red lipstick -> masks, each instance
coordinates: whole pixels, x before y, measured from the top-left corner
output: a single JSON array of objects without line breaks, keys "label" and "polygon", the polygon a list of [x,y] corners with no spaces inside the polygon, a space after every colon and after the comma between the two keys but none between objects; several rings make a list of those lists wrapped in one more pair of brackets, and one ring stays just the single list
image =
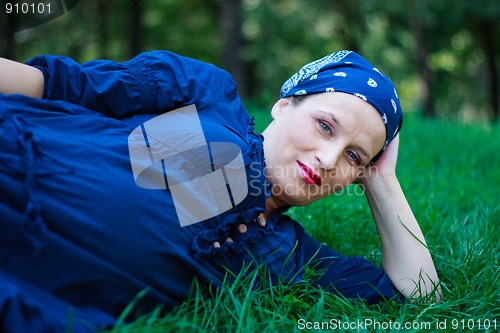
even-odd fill
[{"label": "red lipstick", "polygon": [[316,174],[313,170],[303,163],[299,161],[297,161],[298,166],[302,176],[305,181],[310,185],[315,185],[320,186],[322,182],[322,180],[320,176]]}]

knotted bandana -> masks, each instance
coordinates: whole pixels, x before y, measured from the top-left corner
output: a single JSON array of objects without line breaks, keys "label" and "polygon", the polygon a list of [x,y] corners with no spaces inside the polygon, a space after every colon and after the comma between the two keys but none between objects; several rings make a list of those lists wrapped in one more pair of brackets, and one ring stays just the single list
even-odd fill
[{"label": "knotted bandana", "polygon": [[402,126],[403,114],[395,87],[391,80],[364,58],[352,51],[345,50],[333,53],[303,66],[300,70],[284,83],[280,91],[281,98],[327,92],[339,92],[348,93],[360,98],[371,104],[381,115],[386,128],[386,140],[382,150],[373,160],[378,159],[389,143],[395,138]]}]

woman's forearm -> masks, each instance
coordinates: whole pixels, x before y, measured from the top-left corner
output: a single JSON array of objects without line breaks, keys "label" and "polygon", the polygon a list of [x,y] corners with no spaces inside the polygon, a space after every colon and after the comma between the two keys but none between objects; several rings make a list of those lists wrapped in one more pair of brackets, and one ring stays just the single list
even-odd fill
[{"label": "woman's forearm", "polygon": [[37,98],[41,98],[43,94],[44,84],[44,78],[42,72],[36,68],[20,63],[6,59],[0,57],[0,93],[5,94],[21,94]]},{"label": "woman's forearm", "polygon": [[383,267],[399,291],[407,297],[411,296],[416,297],[427,295],[434,292],[439,300],[440,294],[440,288],[436,289],[439,279],[430,253],[428,249],[422,232],[406,199],[396,176],[379,176],[371,177],[365,185],[365,192],[378,230],[381,238],[382,245]]}]

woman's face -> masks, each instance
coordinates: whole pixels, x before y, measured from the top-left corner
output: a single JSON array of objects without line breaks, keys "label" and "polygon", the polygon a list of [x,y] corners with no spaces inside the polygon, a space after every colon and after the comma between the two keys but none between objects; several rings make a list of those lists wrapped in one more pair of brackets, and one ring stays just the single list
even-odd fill
[{"label": "woman's face", "polygon": [[298,102],[296,97],[281,99],[273,106],[272,113],[273,121],[264,132],[264,149],[267,168],[266,173],[267,180],[273,183],[272,197],[279,206],[298,206],[310,203],[333,193],[352,183],[371,160],[382,148],[386,138],[385,127],[381,117],[374,107],[353,95],[335,92],[310,95]]}]

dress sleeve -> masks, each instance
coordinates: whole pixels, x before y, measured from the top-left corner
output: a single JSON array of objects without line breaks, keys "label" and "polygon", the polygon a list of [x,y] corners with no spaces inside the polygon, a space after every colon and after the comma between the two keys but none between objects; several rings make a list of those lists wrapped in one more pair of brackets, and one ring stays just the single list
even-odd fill
[{"label": "dress sleeve", "polygon": [[369,304],[373,304],[390,299],[394,299],[402,302],[406,299],[399,293],[387,274],[383,269],[378,267],[363,257],[346,257],[332,250],[325,245],[318,242],[305,232],[303,228],[300,224],[296,223],[296,233],[298,241],[298,250],[305,265],[319,272],[320,276],[318,277],[317,284],[323,288],[342,295],[348,298],[360,298],[364,300]]},{"label": "dress sleeve", "polygon": [[44,75],[45,82],[43,98],[70,102],[115,118],[121,118],[136,114],[147,113],[161,113],[190,104],[196,104],[198,110],[223,100],[229,100],[236,97],[236,84],[230,75],[225,71],[212,65],[166,51],[153,51],[141,54],[127,62],[118,62],[107,60],[95,60],[80,64],[68,57],[44,55],[32,59],[26,63],[40,69]]}]

